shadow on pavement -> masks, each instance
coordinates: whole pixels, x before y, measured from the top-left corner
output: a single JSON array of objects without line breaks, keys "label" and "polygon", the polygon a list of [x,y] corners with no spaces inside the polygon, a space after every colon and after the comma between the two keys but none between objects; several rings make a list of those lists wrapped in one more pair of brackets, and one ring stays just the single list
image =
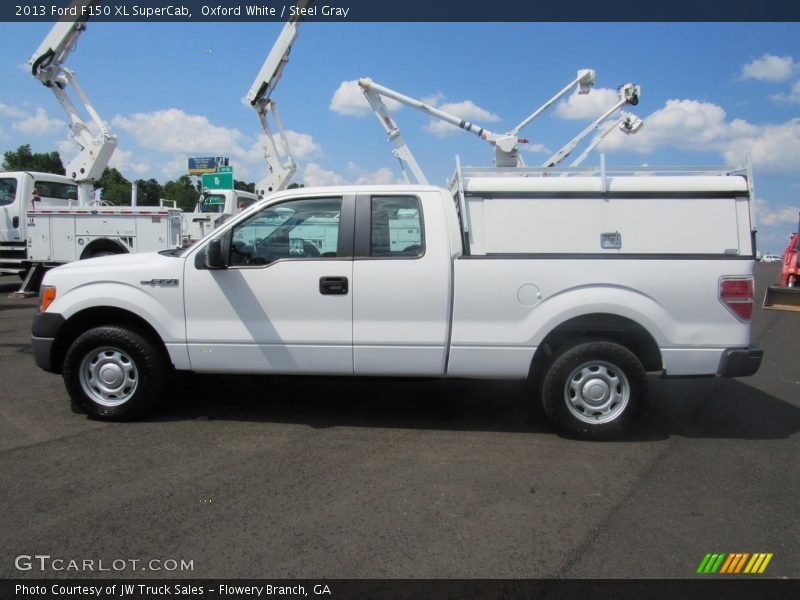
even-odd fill
[{"label": "shadow on pavement", "polygon": [[[353,427],[522,433],[557,433],[541,409],[533,386],[523,382],[452,381],[434,380],[244,376],[180,375],[171,382],[167,400],[147,419],[152,422],[203,419],[304,424],[314,428]],[[631,428],[615,442],[655,441],[672,437],[738,439],[783,439],[800,432],[800,408],[739,381],[718,379],[668,380],[650,378],[650,396],[639,409]]]}]

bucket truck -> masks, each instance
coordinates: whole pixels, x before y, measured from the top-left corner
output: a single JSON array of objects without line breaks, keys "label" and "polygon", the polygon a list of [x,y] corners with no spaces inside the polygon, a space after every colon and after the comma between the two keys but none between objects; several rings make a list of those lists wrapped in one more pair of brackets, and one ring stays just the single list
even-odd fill
[{"label": "bucket truck", "polygon": [[[24,281],[16,295],[23,296],[35,293],[45,269],[59,264],[103,255],[160,250],[181,247],[181,211],[155,207],[103,206],[94,198],[93,186],[108,164],[117,142],[78,83],[74,72],[65,67],[65,62],[74,49],[81,34],[85,29],[90,7],[97,4],[97,0],[76,0],[73,4],[79,17],[74,21],[57,21],[29,61],[32,75],[53,93],[69,119],[70,135],[80,148],[80,152],[66,167],[67,176],[30,172],[3,172],[0,177],[0,273],[18,273]],[[69,88],[73,89],[90,119],[86,122],[68,93]]]},{"label": "bucket truck", "polygon": [[[312,4],[314,0],[299,0],[292,14],[296,16],[287,21],[257,75],[246,97],[256,112],[264,135],[264,155],[269,173],[255,185],[255,194],[238,190],[204,189],[188,225],[187,242],[192,243],[220,225],[241,210],[267,194],[285,189],[296,172],[296,166],[276,103],[271,97],[287,63],[292,46],[298,35],[299,25],[305,8]],[[271,113],[280,142],[280,147],[274,138],[269,119]]]},{"label": "bucket truck", "polygon": [[[285,69],[292,46],[298,35],[300,22],[306,8],[312,4],[314,0],[299,0],[293,13],[294,17],[286,23],[256,77],[247,95],[247,100],[256,112],[264,134],[264,154],[269,172],[256,186],[256,192],[259,198],[263,198],[266,194],[285,189],[296,172],[296,167],[276,103],[271,97]],[[268,117],[272,113],[282,147],[282,150],[275,141]]]}]

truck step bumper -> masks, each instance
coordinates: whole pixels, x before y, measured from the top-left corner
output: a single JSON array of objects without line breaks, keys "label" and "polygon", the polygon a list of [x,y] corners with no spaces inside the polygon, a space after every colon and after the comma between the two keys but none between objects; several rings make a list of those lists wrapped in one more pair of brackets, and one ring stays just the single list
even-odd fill
[{"label": "truck step bumper", "polygon": [[746,348],[737,348],[727,349],[723,354],[720,364],[719,375],[723,377],[743,377],[755,374],[759,369],[763,356],[763,349],[755,346],[750,346]]}]

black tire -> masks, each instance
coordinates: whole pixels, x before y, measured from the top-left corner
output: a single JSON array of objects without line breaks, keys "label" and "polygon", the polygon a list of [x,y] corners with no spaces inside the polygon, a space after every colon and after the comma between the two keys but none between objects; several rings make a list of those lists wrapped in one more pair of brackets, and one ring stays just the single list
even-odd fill
[{"label": "black tire", "polygon": [[628,349],[614,342],[601,340],[579,342],[567,347],[555,355],[545,370],[542,385],[542,401],[545,412],[566,434],[581,438],[596,439],[608,438],[622,431],[630,420],[631,415],[646,393],[647,387],[646,373],[639,359]]},{"label": "black tire", "polygon": [[140,333],[118,326],[101,326],[86,331],[71,344],[65,356],[63,368],[63,376],[70,398],[91,417],[100,420],[133,420],[152,408],[162,397],[165,389],[168,371],[166,358],[158,346]]}]

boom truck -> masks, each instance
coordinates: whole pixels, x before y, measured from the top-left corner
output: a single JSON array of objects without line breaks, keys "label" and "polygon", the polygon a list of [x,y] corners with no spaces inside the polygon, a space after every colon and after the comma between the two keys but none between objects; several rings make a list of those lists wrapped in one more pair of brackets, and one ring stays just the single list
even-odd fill
[{"label": "boom truck", "polygon": [[[258,116],[264,138],[263,153],[269,173],[256,184],[255,194],[238,190],[204,189],[194,212],[189,218],[189,237],[193,240],[199,239],[241,210],[251,205],[255,200],[273,192],[285,189],[289,184],[296,171],[296,166],[276,103],[271,97],[288,62],[291,49],[298,35],[304,9],[312,4],[314,0],[299,0],[290,20],[286,22],[260,69],[246,97]],[[271,113],[281,145],[276,142],[269,120]]]},{"label": "boom truck", "polygon": [[[74,21],[56,23],[29,61],[32,75],[52,91],[69,117],[71,136],[82,150],[67,166],[67,177],[44,173],[22,172],[0,173],[0,273],[19,274],[24,280],[16,296],[35,294],[44,270],[61,263],[111,254],[160,250],[193,243],[265,194],[286,188],[296,169],[282,123],[271,95],[284,70],[293,43],[297,36],[300,16],[287,22],[259,72],[248,96],[258,115],[265,135],[265,157],[270,173],[257,186],[259,195],[240,190],[204,189],[193,212],[187,213],[166,208],[100,206],[93,196],[93,184],[103,173],[117,145],[117,140],[87,98],[73,71],[63,66],[85,28],[89,13],[80,8],[98,4],[97,0],[73,1],[78,16]],[[71,84],[91,120],[85,121],[67,92]],[[285,152],[281,155],[266,117],[271,111]],[[298,6],[306,7],[312,0],[299,0]]]},{"label": "boom truck", "polygon": [[[89,12],[81,9],[97,4],[97,0],[82,0],[71,3],[77,7],[75,20],[56,22],[29,61],[32,75],[53,93],[69,119],[70,135],[81,150],[66,166],[67,176],[33,172],[0,172],[0,273],[18,273],[24,280],[16,296],[34,294],[45,269],[62,263],[105,255],[166,249],[180,247],[182,243],[181,211],[161,207],[103,206],[94,197],[94,182],[102,175],[117,145],[117,139],[102,120],[78,82],[75,73],[64,64],[74,50],[80,36],[85,30]],[[89,118],[87,122],[68,93],[69,88],[73,90]]]}]

